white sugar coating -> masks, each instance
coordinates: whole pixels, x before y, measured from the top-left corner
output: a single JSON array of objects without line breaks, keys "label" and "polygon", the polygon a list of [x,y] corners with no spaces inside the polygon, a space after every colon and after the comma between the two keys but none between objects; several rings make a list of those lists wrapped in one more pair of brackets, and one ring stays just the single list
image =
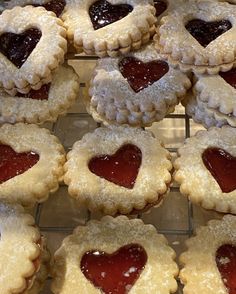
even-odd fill
[{"label": "white sugar coating", "polygon": [[[143,209],[147,203],[155,203],[165,193],[171,180],[171,176],[170,172],[172,168],[169,152],[161,145],[160,141],[153,136],[151,132],[136,128],[111,126],[106,128],[98,128],[93,133],[89,133],[84,136],[81,141],[76,142],[68,155],[68,160],[65,166],[65,175],[64,179],[65,183],[69,185],[69,191],[70,195],[76,198],[78,202],[86,204],[90,210],[100,210],[113,215],[118,211],[125,214],[131,212],[133,208],[139,209]],[[108,154],[113,154],[121,147],[126,144],[132,144],[138,147],[142,153],[142,160],[135,183],[134,187],[130,189],[115,184],[96,175],[89,170],[88,163],[91,158],[101,155]]]},{"label": "white sugar coating", "polygon": [[[162,18],[160,27],[158,28],[157,47],[159,47],[162,53],[170,55],[173,60],[185,65],[208,66],[219,66],[223,64],[229,64],[235,62],[235,57],[236,41],[234,37],[236,30],[236,8],[226,2],[222,3],[214,1],[187,1],[184,5],[180,5],[178,9],[174,11],[169,15]],[[186,30],[185,26],[191,19],[200,19],[209,22],[227,20],[231,23],[232,28],[227,31],[208,44],[205,48]]]},{"label": "white sugar coating", "polygon": [[[197,229],[196,237],[191,238],[187,242],[188,251],[181,254],[180,259],[181,262],[184,266],[180,273],[181,280],[185,285],[183,293],[191,293],[195,294],[199,293],[216,294],[227,294],[228,292],[224,284],[217,268],[215,259],[218,248],[227,244],[236,246],[236,216],[226,215],[220,220],[211,220],[206,227],[201,227]],[[224,259],[222,263],[227,263],[228,259]]]},{"label": "white sugar coating", "polygon": [[34,4],[42,5],[47,3],[51,1],[52,0],[12,0],[8,1],[6,5],[8,6],[5,6],[9,9],[11,9],[15,6],[22,6],[22,7],[27,5]]},{"label": "white sugar coating", "polygon": [[[89,104],[88,109],[92,114],[95,112],[106,120],[112,122],[119,122],[119,114],[124,111],[124,118],[121,123],[128,123],[134,125],[149,125],[154,121],[158,121],[164,118],[165,115],[169,113],[170,108],[174,108],[184,96],[186,92],[186,90],[190,88],[191,83],[187,76],[179,71],[170,67],[167,73],[164,75],[157,81],[147,87],[136,93],[129,84],[126,78],[124,78],[119,68],[119,63],[124,57],[120,58],[104,58],[99,60],[92,79],[89,92],[91,97],[90,106]],[[163,59],[156,51],[152,44],[150,44],[139,51],[126,55],[125,57],[133,57],[138,59],[145,63],[158,60],[163,62]]]},{"label": "white sugar coating", "polygon": [[[147,254],[147,262],[137,281],[133,285],[127,285],[130,294],[140,294],[149,291],[153,293],[170,293],[175,292],[177,288],[177,284],[174,278],[178,271],[177,266],[173,260],[175,255],[173,250],[168,246],[165,238],[157,233],[154,227],[150,225],[144,225],[141,220],[131,220],[123,216],[115,218],[106,216],[100,221],[89,221],[85,227],[77,227],[74,234],[64,239],[62,246],[56,251],[55,258],[54,277],[52,287],[53,293],[69,294],[86,293],[100,293],[100,290],[94,287],[83,275],[78,265],[85,252],[93,250],[104,251],[109,254],[113,253],[123,246],[131,244],[136,244],[142,246]],[[59,269],[65,268],[64,272]],[[135,269],[131,267],[130,272]]]},{"label": "white sugar coating", "polygon": [[178,151],[180,157],[176,159],[174,165],[176,170],[175,177],[176,181],[180,184],[180,189],[183,194],[189,197],[191,201],[198,204],[207,209],[213,209],[220,212],[231,213],[236,214],[236,203],[235,199],[236,195],[236,190],[226,193],[222,191],[218,183],[204,164],[202,157],[203,152],[208,148],[216,147],[224,150],[236,158],[236,129],[229,126],[224,126],[221,128],[217,128],[215,127],[211,128],[207,131],[200,131],[194,136],[186,140],[185,143]]}]

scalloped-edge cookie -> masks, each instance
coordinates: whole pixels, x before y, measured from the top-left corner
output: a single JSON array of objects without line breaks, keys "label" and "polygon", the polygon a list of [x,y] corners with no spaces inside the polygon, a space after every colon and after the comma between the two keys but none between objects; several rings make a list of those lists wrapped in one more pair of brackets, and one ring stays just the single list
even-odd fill
[{"label": "scalloped-edge cookie", "polygon": [[[144,293],[158,293],[162,294],[173,293],[177,290],[177,284],[174,277],[178,274],[178,267],[174,261],[175,253],[168,245],[164,236],[157,233],[156,229],[151,225],[145,225],[142,221],[137,219],[131,220],[124,216],[120,216],[116,218],[107,216],[98,221],[89,221],[86,226],[80,226],[76,228],[73,234],[65,238],[61,246],[55,253],[55,263],[53,271],[53,275],[52,290],[54,294],[101,293],[125,293],[133,294]],[[101,276],[94,276],[94,267]],[[107,284],[107,279],[110,280],[110,288]],[[126,265],[122,264],[125,259]],[[101,267],[98,265],[99,259]]]},{"label": "scalloped-edge cookie", "polygon": [[[39,232],[35,225],[34,218],[30,215],[25,213],[23,208],[19,205],[13,204],[9,204],[1,200],[0,205],[0,215],[1,237],[0,245],[1,253],[1,257],[0,274],[1,278],[0,289],[1,294],[11,294],[16,293],[23,294],[35,294],[39,292],[41,285],[46,278],[48,271],[49,254],[45,248],[45,240],[41,237]],[[38,282],[40,280],[40,287],[38,283],[37,291],[35,286]],[[43,275],[40,274],[44,271]]]},{"label": "scalloped-edge cookie", "polygon": [[79,91],[79,78],[70,66],[60,66],[53,75],[51,83],[44,85],[38,90],[32,90],[27,94],[16,94],[16,96],[11,96],[0,89],[0,123],[13,123],[20,122],[40,124],[49,121],[55,121],[59,115],[65,114],[68,108],[74,103]]},{"label": "scalloped-edge cookie", "polygon": [[174,178],[180,185],[180,189],[181,193],[187,196],[192,202],[202,206],[204,208],[214,210],[220,212],[236,214],[236,152],[235,148],[236,142],[236,129],[228,126],[224,126],[220,128],[213,127],[206,131],[200,131],[196,133],[196,135],[186,140],[184,145],[179,148],[178,153],[179,156],[174,163],[175,170],[176,170]]},{"label": "scalloped-edge cookie", "polygon": [[[223,71],[230,70],[236,62],[235,52],[236,46],[236,41],[234,37],[236,30],[236,7],[233,6],[226,2],[200,1],[188,1],[172,13],[161,19],[161,23],[158,29],[155,38],[157,50],[174,66],[178,66],[183,71],[193,70],[196,73],[206,73],[213,74],[217,73],[221,70]],[[210,36],[209,30],[215,33]]]},{"label": "scalloped-edge cookie", "polygon": [[52,73],[64,60],[64,55],[67,50],[66,31],[61,20],[56,17],[54,13],[47,11],[41,7],[36,8],[31,6],[21,7],[17,6],[10,10],[5,10],[0,16],[0,87],[4,88],[8,93],[13,94],[14,90],[23,93],[28,93],[31,89],[38,90],[42,85],[51,81],[52,77]]},{"label": "scalloped-edge cookie", "polygon": [[39,6],[43,6],[46,10],[54,12],[57,16],[58,17],[62,14],[66,4],[66,0],[11,0],[6,3],[6,7],[7,9],[11,9],[16,6],[19,6],[23,7],[27,5]]},{"label": "scalloped-edge cookie", "polygon": [[18,202],[26,206],[34,204],[36,202],[41,202],[46,200],[51,192],[55,192],[58,188],[63,176],[63,167],[65,160],[65,155],[63,147],[55,136],[50,134],[49,130],[41,128],[35,125],[28,125],[21,123],[13,125],[5,124],[0,128],[0,156],[1,160],[0,185],[0,199],[6,199],[11,202]]},{"label": "scalloped-edge cookie", "polygon": [[104,58],[99,60],[92,78],[89,91],[91,98],[87,103],[87,109],[94,119],[105,123],[128,124],[135,126],[150,126],[153,122],[162,120],[168,113],[173,112],[175,107],[184,96],[187,90],[191,87],[191,83],[187,75],[169,66],[156,51],[152,44],[151,44],[138,51],[119,58]]},{"label": "scalloped-edge cookie", "polygon": [[202,226],[197,228],[195,237],[188,239],[186,243],[187,247],[187,251],[181,254],[180,259],[180,263],[184,266],[180,272],[180,280],[185,285],[183,291],[184,294],[192,293],[193,294],[224,294],[233,293],[233,286],[232,276],[235,276],[236,241],[236,237],[235,233],[236,229],[236,216],[226,215],[220,220],[212,220],[208,222],[207,226]]},{"label": "scalloped-edge cookie", "polygon": [[[67,0],[67,4],[64,12],[62,18],[67,29],[68,40],[74,45],[78,52],[84,51],[87,54],[95,54],[100,57],[109,56],[114,57],[121,53],[123,54],[127,53],[131,50],[135,50],[140,48],[142,44],[147,43],[155,31],[155,24],[156,20],[155,13],[155,9],[151,0],[121,0],[118,5],[116,0],[101,0],[97,1],[93,0],[78,0],[80,1]],[[123,18],[118,18],[113,14],[119,10]],[[110,16],[114,22],[108,24],[107,16]],[[96,21],[96,25],[93,25],[91,18],[93,14]],[[105,8],[101,7],[105,4]],[[98,26],[104,26],[99,28]]]},{"label": "scalloped-edge cookie", "polygon": [[87,205],[88,209],[92,211],[101,211],[106,214],[114,215],[118,213],[123,214],[129,214],[134,212],[142,211],[161,202],[165,193],[168,191],[168,187],[171,181],[171,174],[172,166],[169,152],[162,145],[159,140],[153,136],[151,132],[136,128],[126,127],[110,126],[96,129],[93,133],[86,134],[81,140],[76,142],[67,156],[68,160],[65,165],[65,172],[64,181],[69,187],[69,194],[73,197],[77,199],[78,203]]}]

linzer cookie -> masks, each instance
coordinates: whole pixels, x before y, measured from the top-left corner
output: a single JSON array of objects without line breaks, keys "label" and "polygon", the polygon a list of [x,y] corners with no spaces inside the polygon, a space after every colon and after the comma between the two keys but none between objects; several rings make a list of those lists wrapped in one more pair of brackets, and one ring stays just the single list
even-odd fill
[{"label": "linzer cookie", "polygon": [[178,70],[172,68],[156,51],[151,44],[138,51],[119,58],[106,58],[99,60],[92,79],[89,91],[91,98],[87,105],[87,109],[96,121],[101,121],[105,123],[129,124],[135,126],[147,126],[152,124],[153,122],[162,120],[167,114],[174,111],[175,107],[184,97],[191,84],[189,79],[186,74],[182,73]]},{"label": "linzer cookie", "polygon": [[235,148],[236,142],[236,129],[228,126],[224,126],[221,128],[211,128],[207,131],[200,131],[193,137],[187,139],[183,147],[178,150],[179,158],[175,161],[174,166],[176,170],[175,179],[180,185],[180,190],[184,195],[188,196],[191,201],[207,209],[212,209],[220,212],[236,214],[236,152]]},{"label": "linzer cookie", "polygon": [[98,128],[92,133],[86,134],[81,141],[76,142],[68,155],[68,160],[65,166],[65,174],[64,181],[69,187],[69,194],[73,197],[77,199],[78,203],[87,205],[89,210],[94,211],[100,211],[106,214],[114,215],[118,213],[123,214],[129,214],[141,212],[148,209],[152,206],[160,204],[164,195],[167,191],[171,180],[171,172],[172,166],[169,152],[162,145],[159,140],[153,137],[152,133],[136,128],[111,126],[107,128]]},{"label": "linzer cookie", "polygon": [[79,53],[83,51],[87,54],[95,54],[101,57],[107,56],[108,55],[113,57],[118,55],[120,53],[124,54],[134,49],[139,49],[143,43],[147,43],[155,31],[155,24],[156,20],[155,13],[155,9],[151,0],[134,0],[130,1],[124,0],[118,2],[115,0],[97,0],[99,1],[83,0],[76,1],[68,0],[62,17],[67,28],[68,39],[76,48]]},{"label": "linzer cookie", "polygon": [[208,73],[213,74],[231,69],[235,63],[236,41],[234,37],[236,32],[236,7],[226,2],[206,1],[188,1],[172,13],[162,19],[155,38],[157,50],[174,66],[178,66],[181,70],[186,71],[191,70],[197,73]]},{"label": "linzer cookie", "polygon": [[236,254],[236,238],[235,234],[236,228],[236,217],[231,215],[225,215],[222,220],[211,220],[206,226],[197,228],[196,236],[187,240],[186,244],[189,249],[180,256],[180,261],[184,266],[180,273],[181,282],[185,285],[183,291],[184,294],[190,293],[195,294],[195,293],[214,294],[218,293],[227,294],[235,294],[235,276]]},{"label": "linzer cookie", "polygon": [[18,202],[24,205],[30,205],[36,202],[41,202],[46,200],[50,192],[55,192],[58,188],[58,182],[62,180],[63,172],[63,165],[65,160],[64,149],[55,136],[51,135],[48,130],[40,128],[35,125],[26,125],[22,123],[14,125],[5,124],[0,129],[0,198],[13,202]]},{"label": "linzer cookie", "polygon": [[178,268],[174,260],[175,252],[167,245],[167,241],[164,236],[157,233],[155,228],[151,225],[145,225],[140,219],[130,220],[126,217],[122,216],[115,218],[107,216],[100,221],[89,221],[86,226],[81,226],[76,228],[73,234],[65,238],[61,246],[54,255],[55,263],[53,271],[53,275],[52,290],[54,294],[101,293],[107,294],[112,293],[126,294],[127,293],[156,293],[165,294],[174,293],[177,289],[177,284],[175,278],[178,272]]},{"label": "linzer cookie", "polygon": [[12,205],[1,201],[0,206],[0,216],[1,238],[0,242],[1,254],[0,274],[1,278],[0,289],[0,294],[7,294],[11,293],[22,294],[37,294],[41,289],[48,275],[49,269],[49,261],[50,257],[45,246],[45,241],[35,226],[33,217],[25,213],[22,207],[17,205]]},{"label": "linzer cookie", "polygon": [[64,55],[67,49],[66,32],[61,20],[56,17],[54,13],[47,11],[41,7],[34,8],[30,5],[25,7],[16,7],[11,10],[5,10],[0,16],[0,87],[4,88],[9,94],[14,95],[18,92],[23,93],[28,93],[31,89],[38,90],[44,84],[51,82],[52,78],[52,73],[64,59]]},{"label": "linzer cookie", "polygon": [[79,82],[78,77],[71,67],[65,66],[60,66],[53,75],[52,82],[44,85],[38,90],[32,90],[26,94],[17,93],[16,96],[11,96],[2,90],[0,90],[0,123],[11,123],[22,122],[40,124],[47,121],[55,121],[59,115],[66,113],[67,109],[74,103],[79,91]]}]

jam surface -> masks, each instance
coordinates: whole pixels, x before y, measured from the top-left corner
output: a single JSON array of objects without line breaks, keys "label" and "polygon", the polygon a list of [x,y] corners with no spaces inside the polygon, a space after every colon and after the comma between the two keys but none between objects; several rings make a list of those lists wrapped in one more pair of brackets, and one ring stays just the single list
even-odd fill
[{"label": "jam surface", "polygon": [[31,28],[20,34],[8,33],[3,33],[0,37],[0,52],[8,58],[15,66],[19,68],[22,66],[34,49],[39,41],[42,35],[41,31],[35,28]]},{"label": "jam surface", "polygon": [[39,160],[39,155],[33,152],[18,153],[13,150],[10,146],[6,145],[0,144],[0,184],[14,177],[23,173],[29,169],[36,164]]},{"label": "jam surface", "polygon": [[116,153],[112,155],[104,155],[92,158],[89,162],[88,166],[91,172],[102,178],[103,178],[117,185],[122,186],[126,188],[131,189],[134,187],[136,179],[138,174],[142,159],[142,155],[141,151],[137,146],[130,144],[126,144],[116,151]]},{"label": "jam surface", "polygon": [[167,8],[168,6],[167,2],[161,0],[157,0],[155,1],[154,2],[154,6],[156,10],[156,15],[157,17],[163,13]]},{"label": "jam surface", "polygon": [[125,78],[126,78],[128,82],[131,87],[136,93],[139,92],[150,85],[151,85],[158,80],[168,72],[169,68],[168,64],[165,62],[160,60],[156,60],[149,62],[145,63],[138,59],[133,57],[124,57],[119,63],[119,67],[120,71],[124,77]]},{"label": "jam surface", "polygon": [[236,247],[233,246],[229,244],[224,244],[226,245],[222,245],[220,248],[219,247],[216,253],[216,258],[215,256],[217,266],[222,278],[222,280],[224,284],[227,289],[229,294],[236,294]]},{"label": "jam surface", "polygon": [[220,72],[219,75],[228,83],[233,87],[236,88],[236,68],[231,69],[230,71],[224,72]]},{"label": "jam surface", "polygon": [[43,6],[46,10],[51,11],[55,13],[58,18],[62,13],[65,7],[66,3],[66,1],[64,0],[52,0],[43,5],[37,4],[33,4],[34,7]]},{"label": "jam surface", "polygon": [[121,4],[113,5],[108,2],[109,1],[103,0],[99,0],[92,4],[89,9],[89,13],[94,29],[95,30],[99,29],[110,24],[115,22],[123,18],[129,14],[131,12],[132,12],[133,8],[131,5],[125,4]]},{"label": "jam surface", "polygon": [[235,190],[236,188],[236,158],[229,154],[229,153],[222,149],[216,148],[208,148],[203,152],[202,157],[204,163],[207,169],[208,169],[219,185],[223,193],[229,193]]},{"label": "jam surface", "polygon": [[48,100],[48,96],[51,84],[44,84],[39,90],[35,90],[31,89],[29,93],[25,94],[19,93],[19,91],[16,95],[17,97],[24,98],[28,98],[38,100]]},{"label": "jam surface", "polygon": [[106,294],[127,294],[139,277],[145,266],[147,261],[147,255],[145,249],[141,246],[137,244],[130,244],[125,246],[124,246],[112,254],[108,254],[102,251],[95,250],[86,252],[82,257],[80,266],[81,270],[87,279],[92,282],[95,287],[99,288]]},{"label": "jam surface", "polygon": [[232,28],[232,24],[227,20],[216,21],[212,22],[207,22],[200,19],[194,19],[190,21],[189,21],[185,27],[194,38],[204,47],[205,47],[211,42],[221,35],[227,31]]}]

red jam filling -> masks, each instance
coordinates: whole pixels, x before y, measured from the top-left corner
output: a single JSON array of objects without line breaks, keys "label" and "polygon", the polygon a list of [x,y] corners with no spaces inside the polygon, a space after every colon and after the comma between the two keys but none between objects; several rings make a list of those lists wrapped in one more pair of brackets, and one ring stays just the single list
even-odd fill
[{"label": "red jam filling", "polygon": [[236,188],[236,158],[229,154],[229,153],[222,149],[216,148],[209,148],[204,151],[202,155],[202,159],[207,169],[208,169],[219,185],[223,193],[229,193],[235,190]]},{"label": "red jam filling", "polygon": [[138,59],[133,57],[124,57],[119,63],[119,67],[120,71],[124,77],[125,78],[126,78],[128,82],[131,87],[136,93],[151,85],[158,80],[168,72],[169,68],[168,64],[165,62],[160,60],[156,60],[149,62],[145,63]]},{"label": "red jam filling", "polygon": [[236,88],[236,68],[231,69],[230,71],[224,72],[220,72],[219,75],[229,84],[233,87]]},{"label": "red jam filling", "polygon": [[200,19],[193,19],[187,23],[185,27],[192,36],[204,47],[205,47],[211,42],[221,35],[227,31],[232,28],[232,24],[227,20],[223,20],[211,22],[207,22]]},{"label": "red jam filling", "polygon": [[15,95],[21,98],[28,98],[38,100],[48,100],[48,97],[51,83],[43,85],[39,90],[30,90],[30,92],[26,94],[18,93]]},{"label": "red jam filling", "polygon": [[126,4],[119,4],[113,5],[108,2],[109,1],[103,0],[99,0],[92,4],[89,9],[89,13],[94,29],[95,30],[99,29],[110,24],[115,22],[123,18],[129,14],[133,9],[134,8],[130,5]]},{"label": "red jam filling", "polygon": [[37,163],[39,159],[39,155],[33,152],[29,152],[19,153],[15,152],[10,146],[6,145],[0,144],[0,184],[14,177],[23,173],[29,169]]},{"label": "red jam filling", "polygon": [[160,0],[156,0],[155,2],[154,0],[154,6],[156,10],[156,15],[157,17],[161,15],[167,8],[168,4],[164,1]]},{"label": "red jam filling", "polygon": [[64,0],[52,0],[43,5],[35,4],[33,4],[34,7],[43,6],[46,10],[51,11],[55,13],[58,18],[62,13],[65,7],[66,3],[66,1]]},{"label": "red jam filling", "polygon": [[34,49],[39,41],[42,35],[41,31],[36,28],[32,28],[27,30],[20,34],[10,33],[3,33],[0,37],[0,52],[8,58],[15,66],[19,68],[22,66]]},{"label": "red jam filling", "polygon": [[108,254],[102,251],[95,250],[86,252],[83,256],[81,262],[80,266],[81,270],[85,276],[95,287],[99,288],[106,294],[124,294],[128,293],[139,277],[145,266],[147,261],[147,255],[145,249],[141,246],[137,244],[130,244],[122,247],[112,254]]},{"label": "red jam filling", "polygon": [[117,185],[122,186],[126,188],[131,189],[134,187],[136,179],[138,174],[142,159],[142,153],[140,149],[136,146],[131,144],[126,144],[116,151],[116,153],[112,155],[103,155],[96,157],[92,158],[89,162],[88,166],[91,172],[102,178],[103,178]]},{"label": "red jam filling", "polygon": [[226,245],[222,245],[220,248],[219,247],[216,253],[216,258],[215,256],[217,266],[222,278],[222,280],[224,284],[227,289],[229,294],[236,294],[236,247],[233,246],[228,244],[224,244]]}]

